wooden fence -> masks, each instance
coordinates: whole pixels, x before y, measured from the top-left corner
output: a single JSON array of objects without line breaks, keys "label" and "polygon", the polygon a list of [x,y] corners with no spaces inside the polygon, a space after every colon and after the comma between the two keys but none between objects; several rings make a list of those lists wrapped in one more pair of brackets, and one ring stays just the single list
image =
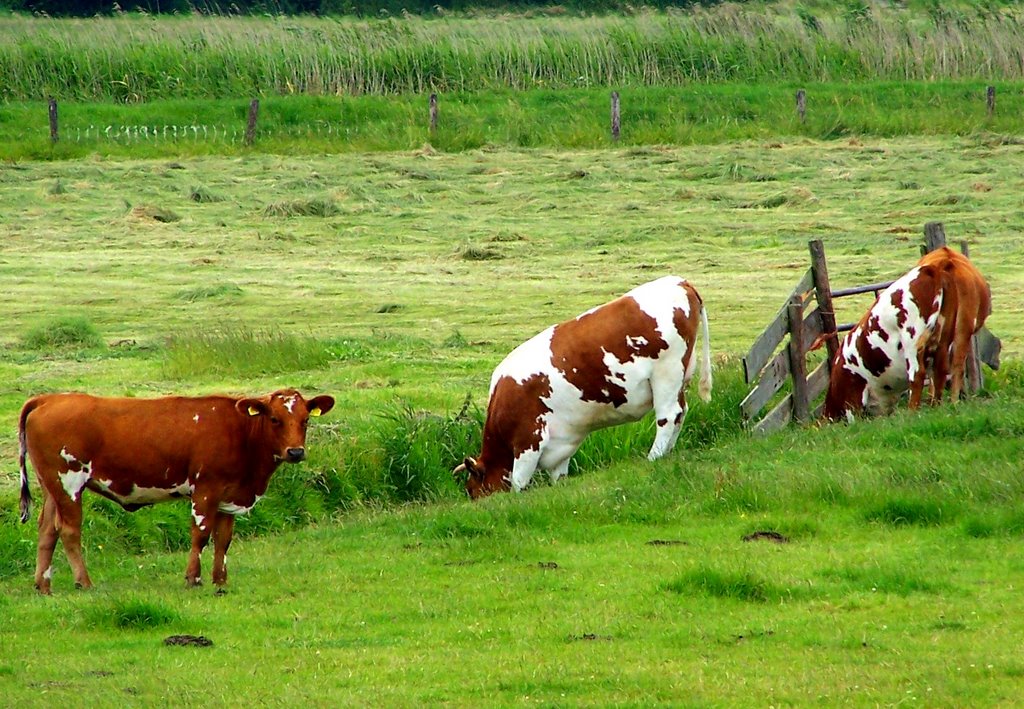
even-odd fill
[{"label": "wooden fence", "polygon": [[[152,138],[156,141],[161,135],[160,126],[111,126],[101,131],[101,127],[90,126],[85,132],[85,137],[116,139],[122,138],[139,140]],[[201,130],[204,140],[211,136],[216,139],[219,135],[226,138],[230,133],[233,143],[239,131],[234,128],[189,125],[182,127],[180,135],[187,139],[191,127],[193,139],[198,139]],[[619,91],[611,91],[610,135],[613,142],[619,142],[622,124]],[[257,123],[259,111],[259,99],[252,99],[244,130],[243,143],[247,146],[253,145],[257,136]],[[59,140],[58,103],[52,95],[48,100],[48,115],[51,143],[56,144]],[[430,93],[428,103],[428,120],[430,136],[436,135],[439,122],[439,99],[437,93]],[[803,89],[796,91],[796,113],[801,123],[806,122],[807,104],[807,92]],[[987,115],[991,119],[995,112],[995,86],[988,86],[986,90],[986,105]],[[178,126],[165,126],[162,132],[162,139],[177,139],[179,135]],[[77,131],[78,141],[83,136],[80,127]],[[168,128],[173,129],[169,137]],[[338,129],[338,136],[344,132]],[[329,129],[328,134],[334,131]]]},{"label": "wooden fence", "polygon": [[[828,385],[830,366],[839,348],[839,334],[853,328],[856,323],[836,324],[833,306],[834,299],[868,293],[876,294],[891,285],[891,281],[831,290],[823,244],[819,239],[809,242],[811,265],[776,316],[755,341],[743,360],[745,381],[752,389],[740,405],[743,418],[754,433],[765,434],[783,427],[790,422],[802,423],[819,417],[822,404],[814,405],[815,400],[824,393]],[[979,360],[997,370],[1001,342],[984,327],[974,338],[971,357],[968,361],[966,391],[975,392],[983,385]],[[942,223],[933,222],[925,225],[925,243],[922,247],[922,254],[946,244]],[[824,343],[827,357],[807,374],[807,355]],[[761,413],[788,381],[792,388],[769,412],[759,419]],[[781,350],[775,352],[788,336],[789,340]],[[965,243],[960,246],[966,255],[968,249]],[[812,309],[812,298],[817,306]]]}]

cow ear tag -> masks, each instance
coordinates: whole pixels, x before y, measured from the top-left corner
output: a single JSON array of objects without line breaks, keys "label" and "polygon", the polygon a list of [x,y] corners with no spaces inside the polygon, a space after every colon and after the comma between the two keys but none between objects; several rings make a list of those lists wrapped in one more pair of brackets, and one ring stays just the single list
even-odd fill
[{"label": "cow ear tag", "polygon": [[249,406],[248,411],[249,415],[252,416],[256,416],[260,414],[260,413],[259,409],[254,406]]},{"label": "cow ear tag", "polygon": [[309,411],[309,415],[312,416],[316,417],[321,416],[322,412],[320,408],[318,407],[314,407]]}]

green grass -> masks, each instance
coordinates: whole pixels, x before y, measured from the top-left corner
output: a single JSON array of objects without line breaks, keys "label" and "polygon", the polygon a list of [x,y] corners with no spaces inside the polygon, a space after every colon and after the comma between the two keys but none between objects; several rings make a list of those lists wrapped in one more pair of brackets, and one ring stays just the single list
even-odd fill
[{"label": "green grass", "polygon": [[[45,102],[8,103],[0,108],[0,147],[11,160],[77,158],[92,155],[172,159],[179,165],[183,156],[226,155],[250,156],[255,152],[306,154],[407,150],[455,152],[502,147],[583,149],[611,147],[608,90],[603,88],[535,89],[525,91],[495,90],[441,94],[438,130],[430,132],[426,97],[420,95],[331,97],[299,95],[263,99],[254,148],[243,145],[248,99],[159,99],[131,105],[71,101],[61,103],[61,139],[51,145]],[[685,86],[619,86],[622,131],[618,144],[642,150],[658,144],[689,145],[744,140],[766,141],[919,135],[968,136],[991,147],[1020,144],[1024,91],[1020,80],[869,81],[854,82],[796,82],[689,84]],[[765,202],[750,202],[750,207],[779,207],[807,196],[780,188],[778,175],[751,164],[714,165],[716,176],[733,181],[765,182],[776,186]],[[334,216],[337,208],[329,194],[312,189],[300,199],[274,199],[265,206],[269,213]],[[408,166],[404,177],[438,187],[438,178],[424,165]],[[950,206],[972,197],[963,191],[931,197],[935,206]],[[801,123],[793,104],[797,87],[807,90],[807,115]],[[987,83],[997,88],[997,111],[990,118],[984,103]],[[566,181],[594,179],[590,172],[580,167],[565,170]],[[200,201],[194,178],[181,187],[195,201]],[[205,184],[207,190],[221,200],[227,196]],[[61,189],[73,193],[73,187],[61,180]],[[319,175],[310,175],[310,187],[315,188]],[[903,190],[914,181],[902,180]]]},{"label": "green grass", "polygon": [[[499,149],[301,156],[265,155],[18,163],[0,174],[6,322],[0,337],[0,509],[0,642],[10,660],[0,659],[0,696],[10,703],[160,703],[742,706],[825,704],[1012,705],[1020,694],[1021,505],[1020,447],[1024,418],[1021,144],[981,135],[830,140],[781,138],[695,147],[652,145],[599,150]],[[95,590],[75,593],[62,551],[55,557],[54,598],[42,600],[32,589],[36,526],[17,524],[16,412],[32,393],[71,389],[118,395],[264,393],[285,385],[337,397],[336,408],[310,426],[307,462],[279,470],[259,506],[237,522],[228,594],[182,588],[189,538],[189,505],[168,504],[132,513],[87,493],[83,542]],[[996,307],[988,326],[1004,340],[1002,372],[988,375],[983,395],[961,405],[753,438],[741,431],[737,405],[745,393],[737,359],[779,308],[808,264],[807,239],[823,238],[836,286],[880,281],[903,273],[917,258],[922,224],[940,218],[951,241],[969,240],[973,258],[991,282]],[[677,449],[653,465],[643,458],[654,436],[651,420],[599,432],[585,442],[566,481],[470,504],[449,472],[463,455],[477,453],[490,371],[512,347],[543,328],[672,271],[692,279],[708,307],[716,372],[712,404],[694,398]],[[30,347],[25,336],[70,312],[101,334],[106,347]],[[269,214],[266,207],[327,198],[335,214]],[[207,636],[208,648],[166,647],[163,638],[179,634]],[[837,303],[839,320],[852,320],[869,302],[854,297]],[[152,205],[181,216],[161,222],[126,205]],[[501,259],[465,259],[468,246],[497,250]],[[775,531],[789,542],[745,537]],[[222,199],[194,199],[197,185]]]}]

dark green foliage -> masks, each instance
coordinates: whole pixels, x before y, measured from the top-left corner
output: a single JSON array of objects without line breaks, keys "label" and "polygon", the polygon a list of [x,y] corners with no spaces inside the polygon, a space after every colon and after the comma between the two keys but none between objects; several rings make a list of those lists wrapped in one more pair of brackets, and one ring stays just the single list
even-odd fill
[{"label": "dark green foliage", "polygon": [[701,567],[683,574],[675,580],[662,585],[664,590],[683,595],[698,593],[718,598],[760,603],[793,600],[798,594],[793,589],[789,589],[764,579],[750,572],[721,571],[707,567]]},{"label": "dark green foliage", "polygon": [[23,338],[22,343],[27,349],[42,350],[87,349],[104,347],[104,342],[97,328],[87,318],[79,316],[68,316],[49,321],[30,330]]},{"label": "dark green foliage", "polygon": [[180,622],[182,617],[178,611],[163,604],[135,597],[116,598],[91,610],[89,616],[94,625],[108,625],[118,629],[143,630],[149,628],[156,628]]},{"label": "dark green foliage", "polygon": [[867,521],[884,523],[894,526],[913,525],[932,526],[949,523],[954,520],[958,513],[956,506],[953,502],[944,502],[926,497],[897,493],[869,507],[864,511],[864,516]]},{"label": "dark green foliage", "polygon": [[442,495],[451,496],[456,487],[451,472],[466,456],[479,451],[483,419],[481,411],[470,407],[468,399],[460,412],[443,416],[416,410],[407,404],[399,403],[381,413],[375,430],[382,453],[382,481],[388,499],[401,502],[429,499]]}]

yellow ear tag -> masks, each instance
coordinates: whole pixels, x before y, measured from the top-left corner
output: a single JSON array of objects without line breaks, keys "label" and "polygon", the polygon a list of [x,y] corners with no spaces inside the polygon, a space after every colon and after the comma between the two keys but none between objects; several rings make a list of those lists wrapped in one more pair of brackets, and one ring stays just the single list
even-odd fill
[{"label": "yellow ear tag", "polygon": [[317,417],[321,415],[322,413],[321,409],[318,407],[314,407],[309,411],[309,415],[312,416]]},{"label": "yellow ear tag", "polygon": [[250,416],[256,416],[260,414],[260,410],[253,406],[248,407],[248,412]]}]

